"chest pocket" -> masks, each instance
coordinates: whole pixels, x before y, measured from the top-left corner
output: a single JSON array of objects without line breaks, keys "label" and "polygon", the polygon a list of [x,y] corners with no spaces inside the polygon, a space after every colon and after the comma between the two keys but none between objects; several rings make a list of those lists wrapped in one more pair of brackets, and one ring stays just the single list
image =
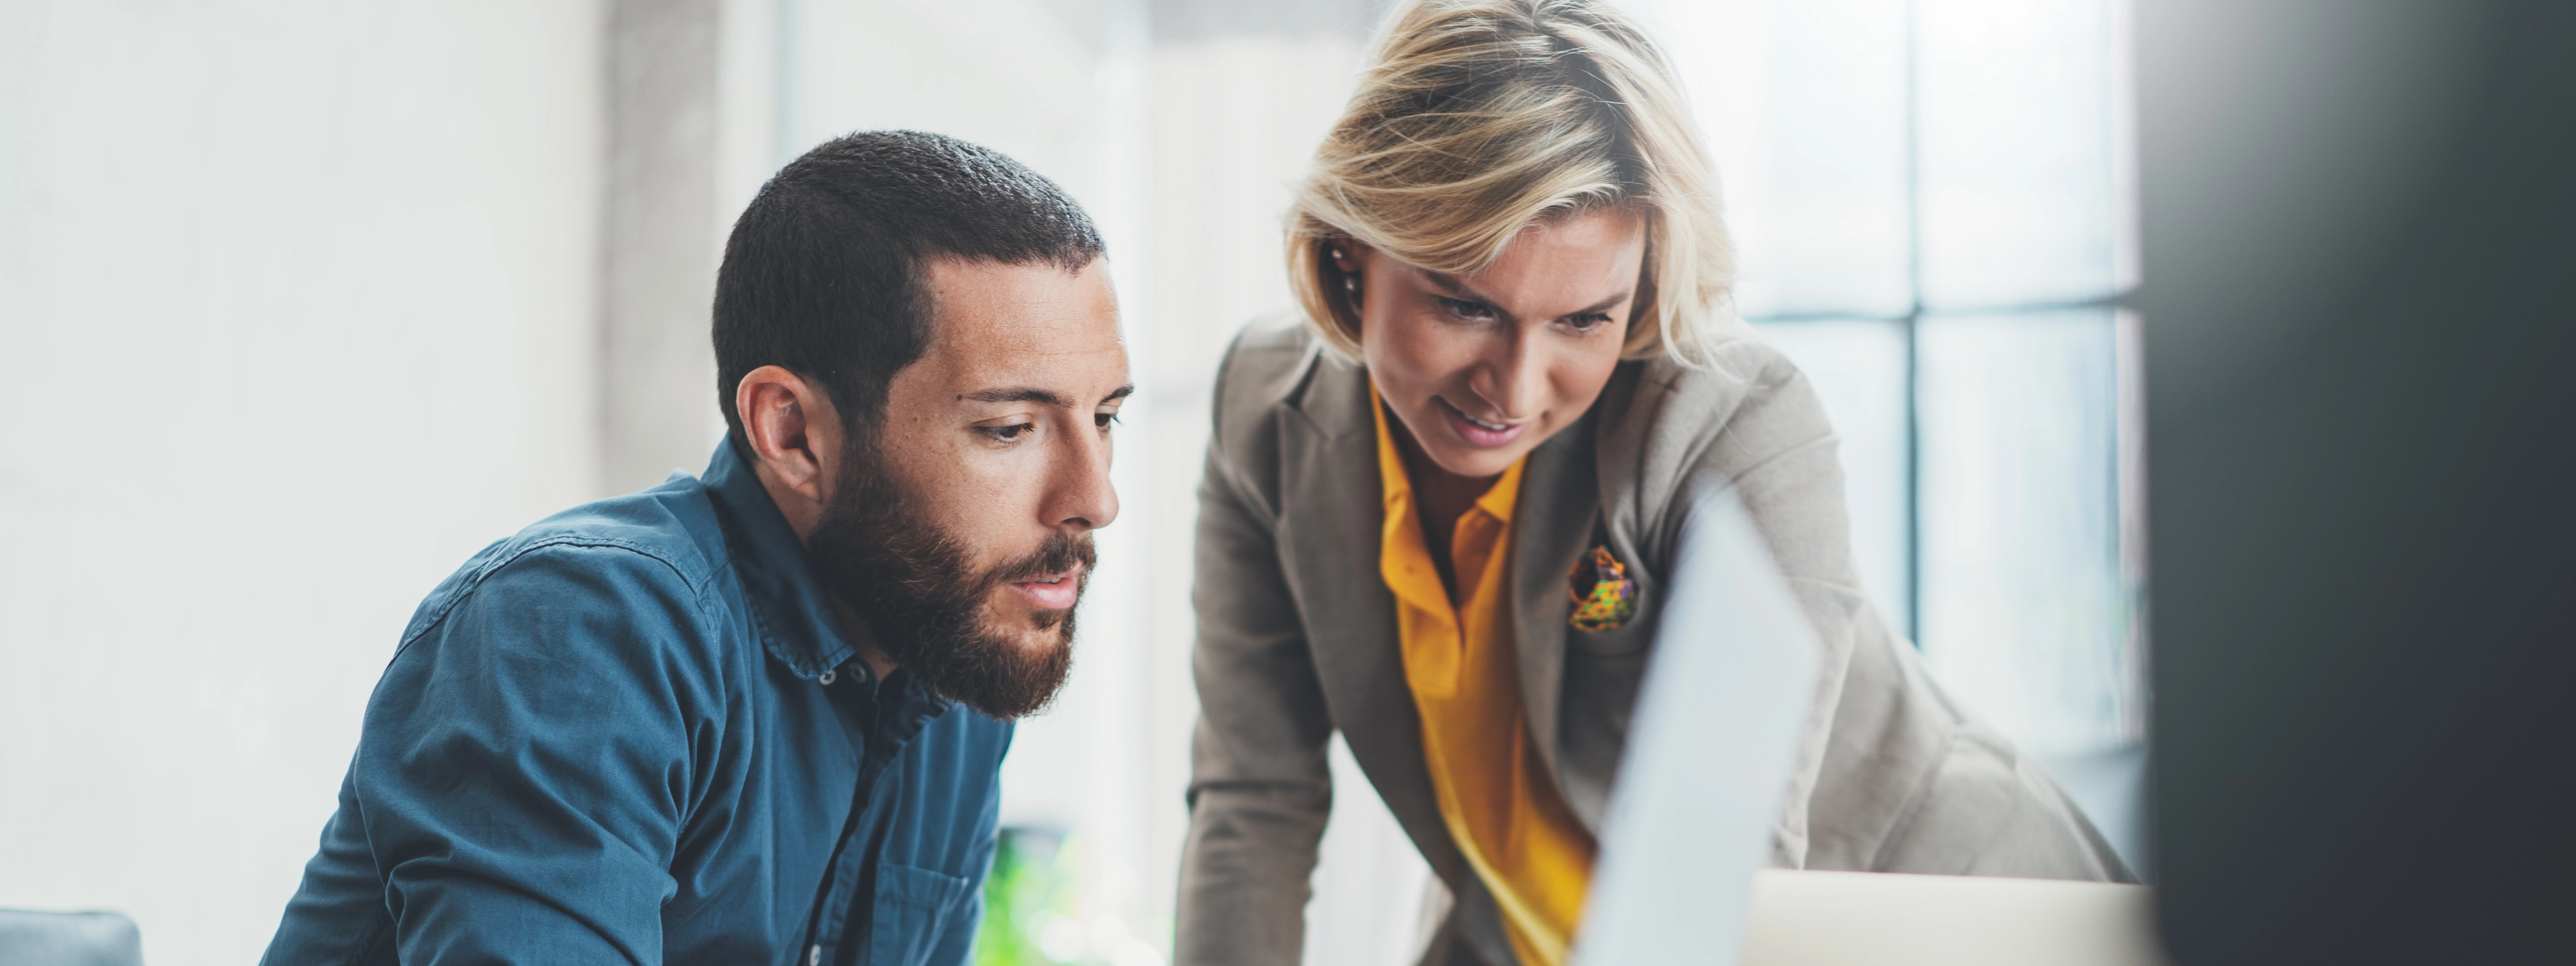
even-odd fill
[{"label": "chest pocket", "polygon": [[1592,544],[1572,565],[1567,575],[1570,612],[1565,624],[1571,660],[1605,660],[1612,664],[1640,664],[1653,639],[1653,627],[1661,602],[1656,576],[1641,565],[1635,549],[1612,539],[1605,524],[1597,515],[1593,523]]},{"label": "chest pocket", "polygon": [[1654,636],[1653,614],[1640,615],[1617,627],[1602,630],[1566,629],[1564,633],[1573,655],[1616,662],[1621,659],[1629,659],[1642,664]]},{"label": "chest pocket", "polygon": [[[973,883],[969,880],[935,871],[888,862],[879,865],[867,964],[871,966],[928,966],[950,932],[971,929],[973,923],[960,920],[975,916]],[[962,945],[953,952],[962,957],[966,950]]]},{"label": "chest pocket", "polygon": [[1567,640],[1559,717],[1559,770],[1568,804],[1595,829],[1605,814],[1609,790],[1615,784],[1617,763],[1621,760],[1636,699],[1652,652],[1660,615],[1659,598],[1647,598],[1629,620],[1614,628],[1592,631],[1569,627],[1562,632]]}]

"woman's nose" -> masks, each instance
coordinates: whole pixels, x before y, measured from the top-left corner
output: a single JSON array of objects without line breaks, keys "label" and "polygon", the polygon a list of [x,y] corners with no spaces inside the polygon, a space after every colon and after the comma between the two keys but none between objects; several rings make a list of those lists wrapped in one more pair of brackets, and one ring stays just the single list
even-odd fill
[{"label": "woman's nose", "polygon": [[1471,387],[1482,400],[1496,410],[1492,415],[1514,421],[1530,416],[1539,408],[1537,394],[1545,382],[1545,354],[1532,343],[1531,334],[1516,329],[1508,337],[1498,340],[1493,352],[1478,369],[1482,379],[1471,379]]}]

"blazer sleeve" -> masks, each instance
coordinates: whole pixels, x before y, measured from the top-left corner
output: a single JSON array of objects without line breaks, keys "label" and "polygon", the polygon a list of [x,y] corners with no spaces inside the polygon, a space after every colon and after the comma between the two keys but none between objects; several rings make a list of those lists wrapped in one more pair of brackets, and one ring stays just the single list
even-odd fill
[{"label": "blazer sleeve", "polygon": [[1849,539],[1836,437],[1806,377],[1765,344],[1745,341],[1726,361],[1747,388],[1720,429],[1689,463],[1683,494],[1708,485],[1732,486],[1755,522],[1816,631],[1823,650],[1817,689],[1792,785],[1775,838],[1775,864],[1794,867],[2128,881],[2136,880],[2086,819],[2034,763],[1958,707],[1926,673],[1910,644],[1890,630],[1861,591],[1849,557]]},{"label": "blazer sleeve", "polygon": [[1294,966],[1301,958],[1304,907],[1332,795],[1326,748],[1332,727],[1302,624],[1278,555],[1274,511],[1229,459],[1226,426],[1226,372],[1219,373],[1219,429],[1211,441],[1200,495],[1193,599],[1198,623],[1193,666],[1201,707],[1193,741],[1193,775],[1187,791],[1190,819],[1180,870],[1175,965]]},{"label": "blazer sleeve", "polygon": [[1773,838],[1773,865],[1794,868],[1806,866],[1810,836],[1809,804],[1839,707],[1864,602],[1851,561],[1838,440],[1811,385],[1782,354],[1759,339],[1747,338],[1724,345],[1706,370],[1685,372],[1668,368],[1649,380],[1665,389],[1642,446],[1642,481],[1666,500],[1650,539],[1656,560],[1671,561],[1675,542],[1694,508],[1689,497],[1713,489],[1729,489],[1740,500],[1809,621],[1820,645],[1818,675],[1791,782]]}]

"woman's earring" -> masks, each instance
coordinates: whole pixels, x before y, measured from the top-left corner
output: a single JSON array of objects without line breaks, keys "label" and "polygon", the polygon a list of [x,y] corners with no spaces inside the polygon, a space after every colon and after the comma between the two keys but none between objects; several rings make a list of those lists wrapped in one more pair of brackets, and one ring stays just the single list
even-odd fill
[{"label": "woman's earring", "polygon": [[[1342,280],[1347,297],[1355,308],[1360,304],[1360,291],[1356,271],[1345,272]],[[1349,261],[1341,249],[1336,246],[1327,246],[1327,254],[1337,269]]]}]

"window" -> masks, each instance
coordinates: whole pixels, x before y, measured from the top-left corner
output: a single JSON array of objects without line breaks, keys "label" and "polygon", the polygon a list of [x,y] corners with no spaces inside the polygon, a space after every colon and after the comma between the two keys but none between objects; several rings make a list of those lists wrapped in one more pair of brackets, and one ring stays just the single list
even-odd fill
[{"label": "window", "polygon": [[2144,726],[2134,322],[2119,306],[2135,280],[2126,4],[2120,0],[1669,0],[1640,6],[1682,68],[1717,156],[1743,261],[1738,308],[1807,371],[1841,434],[1856,561],[1866,590],[1893,626],[1914,638],[1945,688],[2051,768],[2132,862],[2140,858],[2137,801]]}]

